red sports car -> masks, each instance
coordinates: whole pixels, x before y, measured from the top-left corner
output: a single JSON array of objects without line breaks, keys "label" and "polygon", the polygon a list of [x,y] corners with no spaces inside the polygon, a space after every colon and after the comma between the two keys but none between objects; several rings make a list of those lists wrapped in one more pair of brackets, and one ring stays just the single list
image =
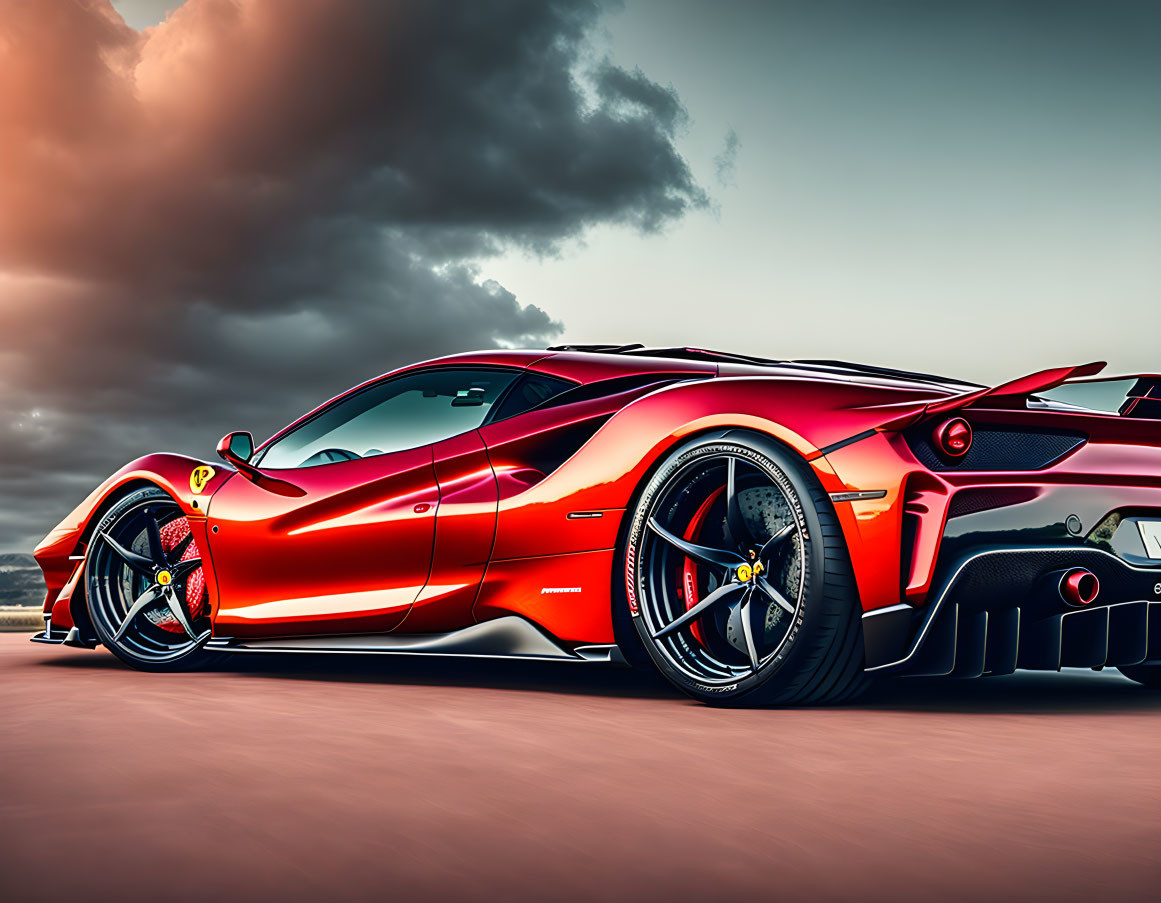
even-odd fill
[{"label": "red sports car", "polygon": [[934,376],[831,361],[776,361],[688,348],[648,349],[634,344],[464,354],[410,366],[365,383],[315,409],[254,449],[250,433],[229,433],[217,447],[225,465],[155,453],[127,465],[93,492],[35,551],[49,585],[39,641],[89,647],[101,643],[133,667],[156,671],[198,667],[229,652],[333,652],[494,656],[651,665],[696,699],[729,704],[810,704],[853,699],[878,674],[978,676],[1031,669],[1114,666],[1145,685],[1161,682],[1161,375],[1123,377],[1121,410],[1104,412],[1045,398],[1055,386],[1098,382],[1102,364],[1057,368],[988,388]]}]

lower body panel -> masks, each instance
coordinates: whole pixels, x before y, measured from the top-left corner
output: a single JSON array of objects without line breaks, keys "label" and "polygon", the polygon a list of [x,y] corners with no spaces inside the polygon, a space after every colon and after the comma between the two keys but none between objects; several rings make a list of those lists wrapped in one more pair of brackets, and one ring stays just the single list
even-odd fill
[{"label": "lower body panel", "polygon": [[526,619],[515,616],[504,616],[446,633],[416,634],[372,634],[288,637],[265,639],[236,639],[214,638],[206,646],[207,650],[226,652],[411,654],[444,656],[625,663],[618,649],[614,644],[584,645],[568,649]]}]

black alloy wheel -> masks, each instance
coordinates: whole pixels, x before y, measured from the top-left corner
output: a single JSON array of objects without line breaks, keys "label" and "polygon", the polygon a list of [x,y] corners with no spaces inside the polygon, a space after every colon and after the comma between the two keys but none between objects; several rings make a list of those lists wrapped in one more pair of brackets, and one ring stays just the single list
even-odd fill
[{"label": "black alloy wheel", "polygon": [[171,671],[203,666],[218,658],[202,649],[211,636],[201,559],[184,513],[170,495],[154,487],[136,491],[118,502],[101,521],[90,538],[85,574],[86,599],[89,616],[99,640],[124,662],[142,670]]},{"label": "black alloy wheel", "polygon": [[719,704],[796,704],[847,701],[870,683],[863,671],[860,612],[845,543],[831,504],[807,464],[769,438],[739,432],[725,437],[696,440],[672,453],[645,488],[634,513],[625,550],[625,597],[638,637],[652,661],[676,686],[698,699]]}]

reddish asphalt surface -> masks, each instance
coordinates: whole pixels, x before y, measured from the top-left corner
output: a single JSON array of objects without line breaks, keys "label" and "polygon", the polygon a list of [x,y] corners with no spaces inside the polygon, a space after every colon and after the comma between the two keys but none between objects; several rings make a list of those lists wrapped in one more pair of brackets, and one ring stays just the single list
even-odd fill
[{"label": "reddish asphalt surface", "polygon": [[174,675],[132,673],[106,653],[32,645],[22,635],[0,635],[0,898],[7,901],[71,899],[164,900],[710,900],[1157,900],[1161,891],[1161,696],[1109,674],[1030,675],[970,682],[898,682],[878,689],[868,703],[843,709],[735,711],[704,708],[676,695],[654,676],[599,666],[344,657],[248,658],[221,672]]}]

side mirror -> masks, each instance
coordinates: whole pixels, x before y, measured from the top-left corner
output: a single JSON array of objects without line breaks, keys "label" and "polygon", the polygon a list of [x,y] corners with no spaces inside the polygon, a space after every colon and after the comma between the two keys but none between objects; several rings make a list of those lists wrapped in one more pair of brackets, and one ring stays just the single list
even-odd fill
[{"label": "side mirror", "polygon": [[261,488],[273,493],[289,497],[301,497],[306,494],[305,490],[291,483],[262,472],[248,461],[254,456],[254,444],[252,434],[245,431],[236,431],[227,434],[218,442],[217,453],[222,459],[236,468],[239,474]]},{"label": "side mirror", "polygon": [[252,433],[244,431],[236,431],[227,434],[218,442],[217,453],[222,459],[236,466],[240,464],[244,465],[248,463],[254,454],[254,445]]},{"label": "side mirror", "polygon": [[481,387],[472,387],[465,390],[458,390],[456,395],[452,400],[452,407],[465,406],[478,406],[483,405],[485,388]]}]

